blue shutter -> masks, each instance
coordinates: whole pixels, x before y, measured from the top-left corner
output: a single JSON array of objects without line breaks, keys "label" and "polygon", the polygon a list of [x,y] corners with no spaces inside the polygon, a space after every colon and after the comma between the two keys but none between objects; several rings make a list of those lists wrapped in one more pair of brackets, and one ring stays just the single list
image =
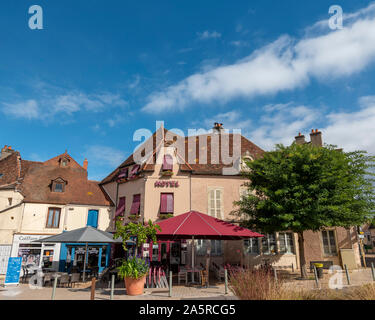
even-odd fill
[{"label": "blue shutter", "polygon": [[87,225],[88,226],[90,226],[94,228],[97,228],[98,224],[98,210],[89,210],[88,214]]}]

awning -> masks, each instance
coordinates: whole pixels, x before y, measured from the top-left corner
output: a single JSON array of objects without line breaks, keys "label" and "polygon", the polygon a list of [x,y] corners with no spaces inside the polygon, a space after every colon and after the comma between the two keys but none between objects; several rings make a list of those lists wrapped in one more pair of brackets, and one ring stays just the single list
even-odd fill
[{"label": "awning", "polygon": [[157,231],[157,238],[161,240],[166,239],[172,240],[173,239],[190,239],[194,236],[195,239],[201,239],[234,240],[258,237],[263,237],[263,235],[245,228],[207,215],[196,211],[191,211],[156,223],[161,227],[161,231]]}]

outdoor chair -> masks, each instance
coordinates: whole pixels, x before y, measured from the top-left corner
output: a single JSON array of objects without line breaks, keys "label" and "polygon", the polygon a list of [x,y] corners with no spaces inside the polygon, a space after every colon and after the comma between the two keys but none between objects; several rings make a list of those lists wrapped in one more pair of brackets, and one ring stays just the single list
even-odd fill
[{"label": "outdoor chair", "polygon": [[71,288],[72,287],[74,286],[72,285],[76,286],[74,285],[80,281],[80,273],[72,273],[70,281]]},{"label": "outdoor chair", "polygon": [[70,279],[68,274],[63,274],[65,275],[61,275],[59,279],[59,286],[62,287],[60,286],[65,286],[69,285]]},{"label": "outdoor chair", "polygon": [[46,283],[49,283],[51,285],[52,278],[52,274],[50,273],[45,273],[44,275],[43,282],[43,286],[46,286]]},{"label": "outdoor chair", "polygon": [[178,283],[179,285],[181,280],[185,280],[185,284],[187,284],[188,280],[188,274],[187,270],[183,269],[185,270],[181,270],[179,267],[178,276]]}]

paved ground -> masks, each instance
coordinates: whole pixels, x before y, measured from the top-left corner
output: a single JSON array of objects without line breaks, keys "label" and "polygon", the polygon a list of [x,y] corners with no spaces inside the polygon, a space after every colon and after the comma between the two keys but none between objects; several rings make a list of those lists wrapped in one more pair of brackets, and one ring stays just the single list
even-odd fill
[{"label": "paved ground", "polygon": [[[350,284],[349,286],[348,283],[345,271],[338,272],[334,274],[330,274],[325,269],[323,279],[319,279],[319,284],[322,289],[326,288],[330,288],[330,285],[337,285],[341,283],[343,287],[359,286],[364,284],[373,282],[371,268],[364,269],[353,270],[349,272]],[[313,289],[317,288],[314,276],[311,274],[309,274],[311,280],[300,280],[294,279],[286,283],[287,287],[299,289]],[[298,274],[295,274],[294,278],[298,278]]]},{"label": "paved ground", "polygon": [[[130,300],[134,299],[141,300],[174,300],[197,299],[204,299],[225,300],[236,299],[231,292],[227,295],[224,294],[225,289],[223,285],[215,285],[208,288],[176,286],[173,287],[172,297],[170,299],[168,289],[145,289],[145,294],[134,297],[126,295],[126,291],[125,288],[115,288],[114,293],[114,300]],[[49,287],[40,289],[30,289],[29,284],[21,284],[16,287],[0,287],[0,300],[50,300],[52,295],[52,288]],[[56,288],[55,300],[90,300],[91,288]],[[110,300],[110,289],[96,289],[95,300]]]},{"label": "paved ground", "polygon": [[[230,291],[226,296],[224,284],[218,283],[212,285],[208,288],[197,286],[193,287],[181,286],[173,286],[172,297],[169,297],[169,293],[168,289],[154,288],[156,289],[146,289],[143,295],[134,297],[126,295],[126,291],[121,282],[115,289],[114,294],[114,300],[186,300],[193,299],[228,300],[237,299]],[[50,300],[52,295],[52,287],[45,287],[41,289],[33,289],[27,284],[21,284],[16,287],[4,287],[2,284],[4,279],[0,279],[0,300]],[[74,288],[56,288],[55,300],[89,300],[91,292],[90,283]],[[310,273],[310,280],[298,280],[299,273],[289,274],[286,286],[293,289],[316,289],[316,284],[314,278]],[[350,286],[356,286],[373,282],[372,277],[371,268],[350,271]],[[325,271],[324,276],[319,282],[321,288],[328,288],[330,282],[334,284],[341,283],[344,288],[349,287],[345,272],[337,273],[333,275]],[[110,289],[106,288],[96,288],[95,300],[110,300]]]}]

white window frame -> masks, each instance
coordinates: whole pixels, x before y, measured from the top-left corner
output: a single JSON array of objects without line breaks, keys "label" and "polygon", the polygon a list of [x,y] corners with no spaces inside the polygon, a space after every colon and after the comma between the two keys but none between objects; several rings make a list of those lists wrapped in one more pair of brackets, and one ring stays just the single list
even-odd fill
[{"label": "white window frame", "polygon": [[199,256],[205,256],[207,251],[207,241],[211,241],[211,256],[219,256],[223,255],[223,245],[221,240],[213,240],[200,239],[196,240],[196,254]]},{"label": "white window frame", "polygon": [[[292,232],[279,232],[279,253],[282,254],[295,254],[295,250],[294,235]],[[281,238],[284,237],[285,252],[283,249],[284,249],[281,244]],[[287,236],[288,235],[292,236],[291,237],[291,239],[289,239]],[[291,240],[291,244],[290,241],[290,240]]]},{"label": "white window frame", "polygon": [[[259,255],[260,251],[259,240],[258,238],[248,238],[250,239],[246,239],[243,241],[244,249],[245,254],[255,255]],[[254,246],[254,244],[255,243],[258,245]]]},{"label": "white window frame", "polygon": [[[207,214],[211,216],[220,219],[224,219],[224,188],[222,187],[209,187],[208,190],[208,197],[207,195],[208,201],[208,207]],[[211,206],[211,202],[212,200],[211,195],[212,191],[214,194],[214,200],[213,198],[214,203],[214,207]],[[220,192],[220,204],[218,207],[217,203],[218,199],[217,195],[217,192]]]},{"label": "white window frame", "polygon": [[[276,233],[271,233],[269,234],[265,234],[264,238],[262,238],[262,253],[265,255],[273,255],[278,253],[277,242],[277,240]],[[273,235],[274,239],[274,248],[275,248],[274,252],[271,252],[270,247],[271,247],[271,243],[269,237],[269,235]],[[263,244],[263,240],[267,239],[267,251],[265,251],[265,246]]]}]

